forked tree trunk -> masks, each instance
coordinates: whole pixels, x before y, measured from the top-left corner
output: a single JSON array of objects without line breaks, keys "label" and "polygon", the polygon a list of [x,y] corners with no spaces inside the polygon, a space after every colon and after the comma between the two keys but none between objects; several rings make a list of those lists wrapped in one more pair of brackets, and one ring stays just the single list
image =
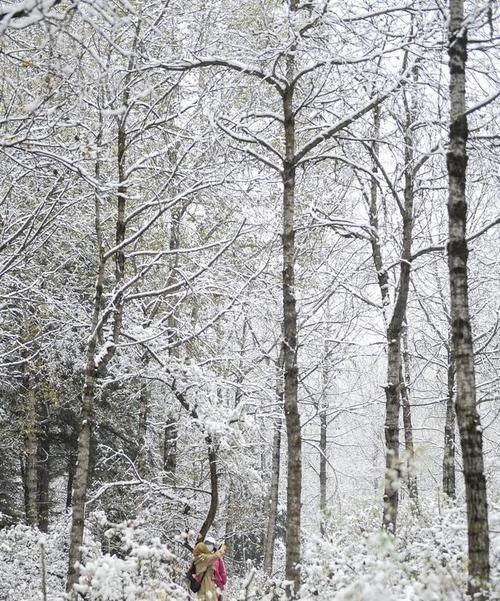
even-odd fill
[{"label": "forked tree trunk", "polygon": [[[400,342],[401,325],[398,329],[398,319],[392,328],[392,317],[387,313],[390,305],[389,280],[387,271],[384,267],[379,234],[378,203],[378,183],[374,176],[371,182],[369,205],[369,220],[371,228],[371,238],[372,257],[377,276],[381,296],[383,317],[386,328],[387,346],[387,383],[385,388],[386,398],[385,423],[384,429],[386,454],[386,466],[384,482],[384,494],[383,523],[384,527],[395,530],[399,498],[397,489],[399,477],[399,418]],[[379,147],[377,140],[380,133],[380,109],[378,105],[374,108],[374,140],[371,146],[371,150],[373,161],[372,168],[375,175],[378,171]]]},{"label": "forked tree trunk", "polygon": [[447,154],[447,167],[449,179],[448,214],[449,219],[448,254],[450,289],[452,344],[456,369],[456,411],[461,443],[467,509],[469,576],[468,592],[478,600],[487,598],[487,594],[482,594],[481,589],[489,586],[490,571],[487,493],[484,469],[482,431],[476,400],[475,375],[472,330],[470,317],[468,293],[466,222],[467,218],[466,191],[467,144],[468,132],[465,92],[466,88],[465,75],[467,52],[467,30],[464,20],[463,0],[450,0],[449,41],[448,45],[450,80],[450,123],[449,146]]},{"label": "forked tree trunk", "polygon": [[[80,559],[83,540],[85,520],[85,505],[89,481],[89,471],[91,455],[92,437],[95,416],[94,403],[99,371],[106,368],[114,355],[121,331],[124,299],[121,287],[125,276],[125,254],[122,244],[125,239],[126,226],[125,219],[127,196],[125,161],[127,144],[125,115],[119,123],[117,138],[117,165],[119,185],[117,191],[117,212],[115,230],[115,242],[117,250],[115,254],[115,291],[112,316],[112,336],[107,347],[98,360],[97,353],[98,340],[103,327],[103,321],[101,314],[104,297],[104,283],[105,267],[107,258],[104,253],[100,214],[100,200],[97,195],[95,201],[96,219],[95,217],[97,243],[99,256],[89,340],[87,344],[84,381],[81,406],[76,468],[73,481],[72,502],[72,520],[70,537],[69,562],[66,586],[67,593],[74,597],[74,586],[77,582],[79,573],[77,565]],[[129,91],[127,79],[122,100],[124,106],[128,106]],[[96,166],[96,181],[100,179],[100,165],[98,160]],[[132,52],[129,64],[129,73],[133,65],[134,52]]]},{"label": "forked tree trunk", "polygon": [[456,417],[454,404],[455,398],[455,368],[453,354],[448,348],[447,390],[446,414],[444,432],[444,445],[442,477],[443,479],[443,491],[450,499],[455,499],[456,495],[455,451],[456,440],[455,439]]},{"label": "forked tree trunk", "polygon": [[387,329],[388,364],[387,373],[385,434],[386,450],[386,468],[384,484],[384,496],[383,527],[393,532],[396,532],[399,498],[400,461],[399,452],[399,420],[401,388],[400,383],[401,357],[401,345],[404,321],[406,316],[411,270],[411,256],[413,225],[414,190],[413,183],[413,140],[412,129],[414,117],[413,112],[408,101],[406,86],[403,86],[403,101],[405,108],[405,134],[403,206],[399,203],[402,220],[402,237],[399,279],[396,291],[394,308]]}]

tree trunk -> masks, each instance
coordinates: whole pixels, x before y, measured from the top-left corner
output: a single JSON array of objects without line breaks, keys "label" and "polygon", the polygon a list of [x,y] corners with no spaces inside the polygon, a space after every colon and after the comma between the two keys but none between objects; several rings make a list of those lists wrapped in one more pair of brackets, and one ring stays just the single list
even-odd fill
[{"label": "tree trunk", "polygon": [[320,425],[320,434],[319,449],[320,453],[319,462],[319,473],[320,495],[319,501],[320,519],[320,534],[324,536],[325,530],[327,477],[327,412],[328,406],[327,395],[327,391],[329,371],[329,361],[328,346],[325,340],[324,350],[323,369],[322,376],[323,382],[321,398],[321,402],[319,407]]},{"label": "tree trunk", "polygon": [[48,533],[49,517],[49,506],[50,468],[50,443],[49,420],[49,414],[47,401],[39,404],[39,426],[40,430],[38,450],[38,463],[37,468],[38,490],[38,507],[39,529],[43,532]]},{"label": "tree trunk", "polygon": [[281,418],[275,419],[272,452],[271,481],[269,493],[267,501],[267,523],[264,552],[264,571],[271,577],[273,569],[274,549],[276,537],[276,530],[278,510],[279,490],[280,464],[281,446]]},{"label": "tree trunk", "polygon": [[[379,233],[378,202],[378,183],[376,178],[372,176],[370,186],[369,211],[369,221],[371,228],[370,240],[372,252],[372,257],[376,273],[381,296],[384,324],[387,325],[388,320],[387,311],[390,304],[389,279],[387,270],[384,268]],[[372,162],[372,170],[376,177],[379,170],[378,166],[379,150],[378,138],[380,134],[380,106],[376,105],[373,111],[374,127],[373,141],[371,145],[371,152],[374,160]]]},{"label": "tree trunk", "polygon": [[267,516],[268,516],[264,546],[264,555],[263,566],[265,571],[268,575],[272,575],[274,556],[274,548],[275,544],[278,513],[280,470],[281,460],[282,418],[284,396],[283,365],[283,347],[281,347],[277,363],[276,384],[276,395],[279,414],[274,421],[274,427],[272,447],[271,481],[267,501]]},{"label": "tree trunk", "polygon": [[387,384],[385,388],[386,398],[385,438],[386,456],[386,467],[384,485],[384,495],[383,526],[392,532],[396,531],[399,496],[398,491],[400,478],[399,439],[399,430],[400,388],[399,383],[400,373],[400,338],[398,328],[387,329],[388,353]]},{"label": "tree trunk", "polygon": [[411,409],[410,396],[410,366],[407,337],[407,327],[405,326],[403,337],[403,343],[402,362],[400,368],[400,385],[403,415],[403,423],[405,440],[405,444],[407,480],[409,495],[414,504],[414,508],[418,508],[418,493],[417,478],[415,472],[415,458],[413,436],[413,430]]},{"label": "tree trunk", "polygon": [[207,435],[205,440],[208,448],[208,453],[210,477],[211,493],[210,504],[207,516],[200,530],[198,540],[203,541],[212,525],[216,515],[218,507],[218,483],[217,460],[217,456],[214,444],[210,435]]},{"label": "tree trunk", "polygon": [[[283,302],[283,350],[284,372],[284,406],[286,423],[288,464],[287,465],[287,487],[286,546],[286,579],[292,583],[294,588],[292,594],[297,594],[300,586],[300,574],[299,567],[301,554],[300,528],[301,524],[302,452],[301,427],[298,406],[297,319],[295,288],[295,234],[294,223],[295,201],[295,118],[293,103],[294,88],[293,84],[295,64],[293,49],[286,57],[286,78],[288,83],[283,94],[284,133],[285,139],[285,156],[283,168],[283,232],[282,236],[283,264],[282,286]],[[291,0],[290,8],[293,12],[297,9],[297,0]]]},{"label": "tree trunk", "polygon": [[171,483],[175,478],[177,459],[177,439],[178,435],[177,426],[177,420],[174,416],[170,418],[167,418],[164,431],[164,437],[163,460],[164,473],[166,481]]},{"label": "tree trunk", "polygon": [[72,447],[69,451],[67,466],[68,471],[68,475],[66,491],[66,501],[65,505],[67,510],[71,509],[72,505],[72,495],[73,483],[76,469],[77,453]]},{"label": "tree trunk", "polygon": [[[125,184],[125,152],[126,146],[125,123],[121,121],[118,130],[118,167],[119,183],[117,197],[117,209],[115,243],[119,249],[115,255],[115,293],[113,307],[112,340],[103,354],[97,362],[97,343],[104,324],[101,316],[104,288],[105,261],[100,218],[99,199],[96,195],[96,233],[99,256],[98,269],[95,287],[91,332],[87,346],[78,442],[77,461],[73,483],[72,500],[72,521],[70,539],[68,575],[66,585],[67,593],[74,595],[73,585],[78,581],[77,565],[81,554],[80,550],[83,540],[85,516],[85,505],[89,480],[89,472],[93,425],[94,427],[94,403],[99,370],[104,369],[115,353],[121,330],[123,306],[123,293],[121,287],[125,272],[125,258],[124,249],[119,247],[125,238],[125,213],[127,190]],[[129,90],[126,85],[123,105],[127,107]],[[99,180],[99,162],[96,162],[96,179]]]},{"label": "tree trunk", "polygon": [[[146,475],[148,470],[148,451],[146,445],[146,441],[148,425],[148,419],[150,407],[150,390],[146,379],[140,384],[139,403],[139,412],[137,428],[137,451],[136,460],[138,472],[142,476]],[[149,354],[145,351],[142,356],[142,365],[145,370],[149,363]]]},{"label": "tree trunk", "polygon": [[[369,208],[369,220],[371,228],[371,237],[372,257],[377,276],[382,302],[382,314],[386,328],[387,346],[387,384],[385,388],[386,396],[385,425],[386,468],[384,482],[384,491],[383,526],[395,530],[399,498],[397,489],[399,477],[399,414],[400,344],[400,335],[402,320],[399,329],[397,321],[391,330],[392,319],[388,314],[388,309],[390,305],[389,280],[387,271],[383,264],[379,233],[378,206],[378,184],[374,176],[371,181]],[[376,174],[378,170],[378,158],[379,149],[377,140],[380,132],[380,109],[378,105],[374,108],[374,140],[371,146],[373,161],[372,169]]]},{"label": "tree trunk", "polygon": [[453,354],[448,348],[447,390],[446,417],[444,432],[443,476],[443,491],[449,498],[456,499],[456,493],[455,458],[455,428],[456,418],[454,402],[455,396],[454,388],[455,386],[455,368]]},{"label": "tree trunk", "polygon": [[403,206],[399,203],[402,220],[402,238],[400,268],[393,313],[387,328],[388,361],[386,393],[386,410],[385,431],[386,453],[386,468],[384,490],[384,500],[383,527],[396,533],[399,498],[400,461],[399,454],[399,418],[401,389],[400,382],[401,358],[401,345],[403,326],[406,316],[411,270],[411,249],[412,245],[414,190],[413,183],[413,138],[412,134],[413,112],[410,108],[406,94],[406,88],[403,86],[403,99],[406,117],[405,126],[404,179]]},{"label": "tree trunk", "polygon": [[490,571],[487,493],[484,469],[482,431],[476,400],[475,377],[472,331],[469,308],[467,267],[468,247],[466,237],[466,221],[467,217],[466,192],[467,142],[468,132],[465,91],[465,74],[467,51],[467,30],[464,24],[463,0],[450,0],[449,42],[450,98],[450,129],[447,165],[449,180],[448,215],[449,219],[448,260],[450,287],[452,343],[456,369],[456,413],[461,442],[468,525],[469,595],[477,594],[476,599],[486,599],[480,590],[489,586]]},{"label": "tree trunk", "polygon": [[77,564],[80,559],[80,548],[83,541],[85,504],[88,485],[90,450],[91,435],[94,422],[94,401],[97,378],[97,370],[95,362],[97,337],[96,329],[99,319],[103,285],[104,265],[101,260],[99,267],[95,291],[92,325],[92,333],[87,347],[85,376],[80,417],[80,426],[78,440],[77,462],[73,481],[72,496],[72,521],[70,538],[69,561],[67,580],[67,593],[72,594],[74,585],[78,580]]},{"label": "tree trunk", "polygon": [[327,477],[326,472],[327,462],[326,458],[327,446],[327,415],[324,407],[320,414],[320,464],[319,468],[320,492],[320,499],[319,503],[320,509],[320,530],[321,536],[325,534],[326,501]]},{"label": "tree trunk", "polygon": [[31,526],[38,526],[38,490],[37,467],[38,444],[37,435],[36,396],[34,385],[34,379],[30,376],[29,367],[25,364],[24,371],[23,384],[25,395],[26,410],[24,428],[25,433],[24,438],[25,455],[24,470],[25,501],[26,507],[26,515],[27,523]]},{"label": "tree trunk", "polygon": [[[166,416],[163,440],[163,457],[164,479],[168,483],[174,482],[177,463],[177,440],[178,436],[177,417],[171,410]],[[179,255],[181,228],[181,220],[187,205],[182,202],[174,207],[171,212],[171,221],[169,235],[169,249],[172,253],[167,286],[173,285],[176,281],[176,275],[179,264]],[[179,337],[175,301],[169,308],[170,313],[167,320],[168,344],[173,346],[168,351],[170,357],[178,359],[179,355],[179,348],[173,345],[177,342]],[[175,152],[171,157],[173,164],[176,160]]]}]

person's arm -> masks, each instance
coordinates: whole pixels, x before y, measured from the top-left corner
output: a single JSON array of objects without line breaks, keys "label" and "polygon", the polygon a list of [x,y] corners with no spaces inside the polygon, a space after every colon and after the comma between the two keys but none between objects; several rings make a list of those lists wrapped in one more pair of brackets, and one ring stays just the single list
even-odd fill
[{"label": "person's arm", "polygon": [[225,544],[219,550],[213,553],[204,554],[200,556],[200,560],[199,564],[201,570],[205,570],[220,558],[222,557],[225,551]]}]

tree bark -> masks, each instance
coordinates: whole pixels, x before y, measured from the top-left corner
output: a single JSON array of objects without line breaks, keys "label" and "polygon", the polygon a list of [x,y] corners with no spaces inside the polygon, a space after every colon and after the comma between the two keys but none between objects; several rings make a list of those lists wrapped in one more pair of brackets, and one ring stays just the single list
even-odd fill
[{"label": "tree bark", "polygon": [[383,527],[393,532],[396,531],[399,497],[398,487],[401,475],[400,470],[399,445],[399,430],[400,388],[399,384],[400,356],[400,341],[398,328],[387,329],[388,353],[387,384],[385,388],[386,396],[385,440],[386,454],[386,467],[384,483],[384,494]]},{"label": "tree bark", "polygon": [[274,549],[276,537],[276,532],[278,509],[280,467],[281,445],[281,419],[277,419],[274,426],[272,450],[271,480],[269,493],[267,501],[267,523],[264,552],[264,570],[270,576],[272,576],[274,555]]},{"label": "tree bark", "polygon": [[[80,559],[84,531],[85,515],[85,505],[88,487],[92,437],[95,416],[94,411],[94,402],[99,371],[104,370],[114,355],[121,331],[123,307],[123,294],[121,287],[125,274],[125,258],[124,249],[120,247],[125,238],[125,214],[127,195],[127,188],[125,184],[126,122],[127,111],[119,122],[117,140],[118,151],[117,162],[119,181],[117,192],[117,212],[115,230],[115,243],[118,249],[115,255],[115,291],[113,307],[112,336],[104,353],[97,359],[97,344],[104,325],[101,314],[104,292],[105,259],[100,216],[100,200],[97,195],[95,199],[97,244],[99,256],[91,324],[91,332],[87,346],[79,432],[76,469],[73,482],[72,501],[72,519],[69,554],[69,563],[66,586],[67,593],[74,595],[73,585],[78,582],[78,570],[77,565]],[[128,106],[129,89],[127,80],[123,97],[123,106]],[[96,164],[96,181],[100,176],[99,159]],[[134,52],[132,52],[129,64],[129,74],[133,65]]]},{"label": "tree bark", "polygon": [[281,352],[277,367],[276,390],[278,402],[278,410],[281,414],[274,421],[274,428],[272,448],[271,480],[267,504],[267,512],[268,517],[265,540],[263,568],[270,577],[272,575],[278,511],[280,470],[281,452],[281,440],[282,420],[281,413],[283,409],[283,398],[284,394],[283,387],[283,352]]},{"label": "tree bark", "polygon": [[207,435],[205,439],[208,447],[208,453],[210,477],[211,493],[209,509],[205,520],[200,530],[198,540],[203,541],[205,538],[215,518],[218,507],[218,483],[217,460],[217,453],[211,436]]},{"label": "tree bark", "polygon": [[[300,586],[300,574],[299,567],[301,554],[300,528],[301,524],[302,452],[301,425],[298,407],[297,320],[295,289],[295,232],[294,223],[295,201],[295,114],[293,106],[295,59],[293,49],[286,57],[286,78],[288,83],[283,94],[284,135],[285,139],[285,156],[282,175],[283,179],[283,226],[282,241],[283,263],[282,283],[283,305],[283,350],[284,372],[284,404],[287,438],[287,505],[286,528],[286,579],[293,584],[294,589],[292,594],[297,594]],[[291,11],[297,10],[297,0],[290,0]]]},{"label": "tree bark", "polygon": [[418,487],[417,478],[415,472],[415,457],[413,435],[413,430],[410,397],[410,364],[407,337],[407,327],[406,325],[402,336],[403,340],[402,360],[400,368],[400,385],[403,415],[403,422],[405,443],[407,482],[410,499],[414,502],[414,508],[418,508]]},{"label": "tree bark", "polygon": [[[150,408],[150,390],[147,380],[140,381],[139,404],[139,411],[137,427],[137,452],[136,457],[137,469],[140,475],[143,476],[147,475],[149,465],[148,456],[148,450],[146,444],[148,425],[148,420]],[[142,356],[141,360],[143,369],[146,371],[149,363],[149,353],[145,351]]]},{"label": "tree bark", "polygon": [[443,491],[450,499],[456,499],[456,483],[455,460],[455,446],[456,442],[455,437],[456,418],[454,402],[455,398],[455,368],[453,354],[448,348],[447,390],[446,417],[444,432],[443,476]]},{"label": "tree bark", "polygon": [[[379,234],[378,205],[378,183],[374,176],[371,183],[369,206],[369,220],[371,228],[371,239],[372,256],[380,291],[382,303],[382,314],[386,328],[387,348],[387,383],[385,388],[386,398],[385,423],[384,429],[386,453],[386,468],[384,482],[384,494],[383,523],[384,527],[395,529],[399,498],[396,486],[399,478],[399,411],[400,349],[400,339],[397,321],[391,331],[388,312],[390,305],[389,280],[387,271],[384,267]],[[377,141],[380,131],[380,108],[378,104],[374,109],[374,140],[371,146],[373,160],[372,169],[376,175],[378,171],[379,146]]]},{"label": "tree bark", "polygon": [[72,497],[72,520],[70,537],[69,562],[67,581],[67,590],[68,594],[73,594],[73,586],[78,580],[78,572],[77,565],[80,559],[80,548],[83,541],[85,510],[85,504],[88,485],[91,436],[94,423],[94,402],[97,379],[96,353],[97,339],[97,328],[99,320],[103,290],[104,264],[101,258],[99,265],[95,289],[92,321],[91,328],[92,333],[87,346],[85,375],[81,409],[76,468],[73,480]]},{"label": "tree bark", "polygon": [[137,468],[140,474],[142,475],[146,474],[148,465],[148,454],[146,446],[147,426],[147,422],[149,414],[149,405],[150,397],[148,383],[143,383],[140,388],[139,401],[139,411],[137,431]]},{"label": "tree bark", "polygon": [[26,410],[24,428],[24,448],[25,452],[24,475],[26,515],[27,523],[31,526],[38,526],[38,489],[37,466],[38,445],[37,434],[36,397],[34,386],[34,380],[29,371],[29,367],[25,364],[24,369],[23,385],[25,396]]},{"label": "tree bark", "polygon": [[164,431],[163,465],[166,482],[172,482],[175,477],[177,462],[177,439],[178,435],[177,426],[177,419],[174,417],[170,418],[167,418]]},{"label": "tree bark", "polygon": [[329,362],[328,345],[325,340],[324,349],[323,367],[322,376],[323,382],[321,398],[321,402],[319,406],[320,426],[320,433],[319,450],[320,454],[319,461],[319,473],[320,495],[319,500],[320,522],[320,534],[324,536],[325,532],[327,481],[327,411],[328,407],[327,396],[327,392],[329,369]]},{"label": "tree bark", "polygon": [[468,126],[466,112],[466,86],[465,75],[467,52],[467,31],[464,21],[463,0],[450,0],[449,41],[448,45],[450,80],[450,117],[449,146],[447,154],[447,166],[449,181],[448,210],[449,224],[449,234],[447,247],[450,289],[452,344],[456,369],[456,411],[461,443],[467,509],[469,576],[468,593],[478,599],[484,599],[488,596],[480,590],[489,586],[490,571],[487,492],[484,470],[482,431],[476,400],[475,375],[472,330],[469,307],[467,266],[468,250],[466,235],[467,206],[466,201],[466,182]]},{"label": "tree bark", "polygon": [[68,475],[66,491],[66,501],[65,505],[67,510],[71,509],[72,503],[72,495],[73,483],[76,469],[77,453],[72,447],[69,451],[67,466],[68,471]]},{"label": "tree bark", "polygon": [[399,280],[397,287],[393,313],[387,328],[388,361],[386,393],[386,418],[385,422],[386,466],[384,493],[383,527],[396,533],[399,499],[399,481],[401,476],[399,450],[399,418],[401,389],[400,382],[401,360],[401,344],[403,327],[406,316],[411,270],[411,254],[413,227],[413,209],[414,199],[413,176],[413,138],[412,133],[413,113],[410,109],[406,94],[406,89],[403,85],[403,99],[406,115],[404,140],[405,144],[404,161],[405,168],[404,177],[403,205],[400,209],[402,220],[402,241]]},{"label": "tree bark", "polygon": [[[177,439],[178,435],[177,422],[177,418],[174,412],[170,410],[166,417],[163,440],[163,465],[165,478],[167,482],[174,482],[177,463]],[[182,217],[186,208],[185,203],[180,203],[173,208],[171,212],[171,220],[169,236],[169,249],[172,253],[168,279],[166,284],[169,286],[174,284],[176,280],[176,271],[179,265],[179,253],[177,252],[180,248],[181,222]],[[174,304],[168,308],[170,312],[167,320],[168,340],[169,345],[173,345],[178,339],[178,327],[175,306]],[[170,357],[178,359],[179,355],[178,347],[174,346],[168,350]],[[177,157],[175,153],[171,158],[174,164]]]},{"label": "tree bark", "polygon": [[49,419],[49,414],[47,402],[43,402],[39,404],[38,416],[39,416],[39,433],[38,456],[37,469],[38,491],[38,509],[39,529],[43,532],[48,533],[50,501],[49,497],[50,477],[50,442]]}]

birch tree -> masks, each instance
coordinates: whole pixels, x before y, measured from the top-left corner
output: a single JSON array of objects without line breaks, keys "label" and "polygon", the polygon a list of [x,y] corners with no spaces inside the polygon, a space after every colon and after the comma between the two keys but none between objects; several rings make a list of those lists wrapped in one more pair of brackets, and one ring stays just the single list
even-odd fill
[{"label": "birch tree", "polygon": [[450,288],[450,302],[452,345],[456,371],[456,411],[461,443],[466,496],[468,528],[469,576],[468,593],[482,599],[488,596],[483,590],[488,588],[490,571],[489,555],[488,506],[484,469],[482,429],[476,402],[475,368],[469,305],[467,264],[468,250],[466,235],[467,206],[466,193],[467,147],[468,130],[466,106],[467,25],[464,14],[463,0],[450,0],[449,7],[450,13],[449,20],[448,45],[450,80],[450,115],[449,146],[447,154],[447,166],[449,181],[448,210],[449,224],[449,237],[447,246]]}]

